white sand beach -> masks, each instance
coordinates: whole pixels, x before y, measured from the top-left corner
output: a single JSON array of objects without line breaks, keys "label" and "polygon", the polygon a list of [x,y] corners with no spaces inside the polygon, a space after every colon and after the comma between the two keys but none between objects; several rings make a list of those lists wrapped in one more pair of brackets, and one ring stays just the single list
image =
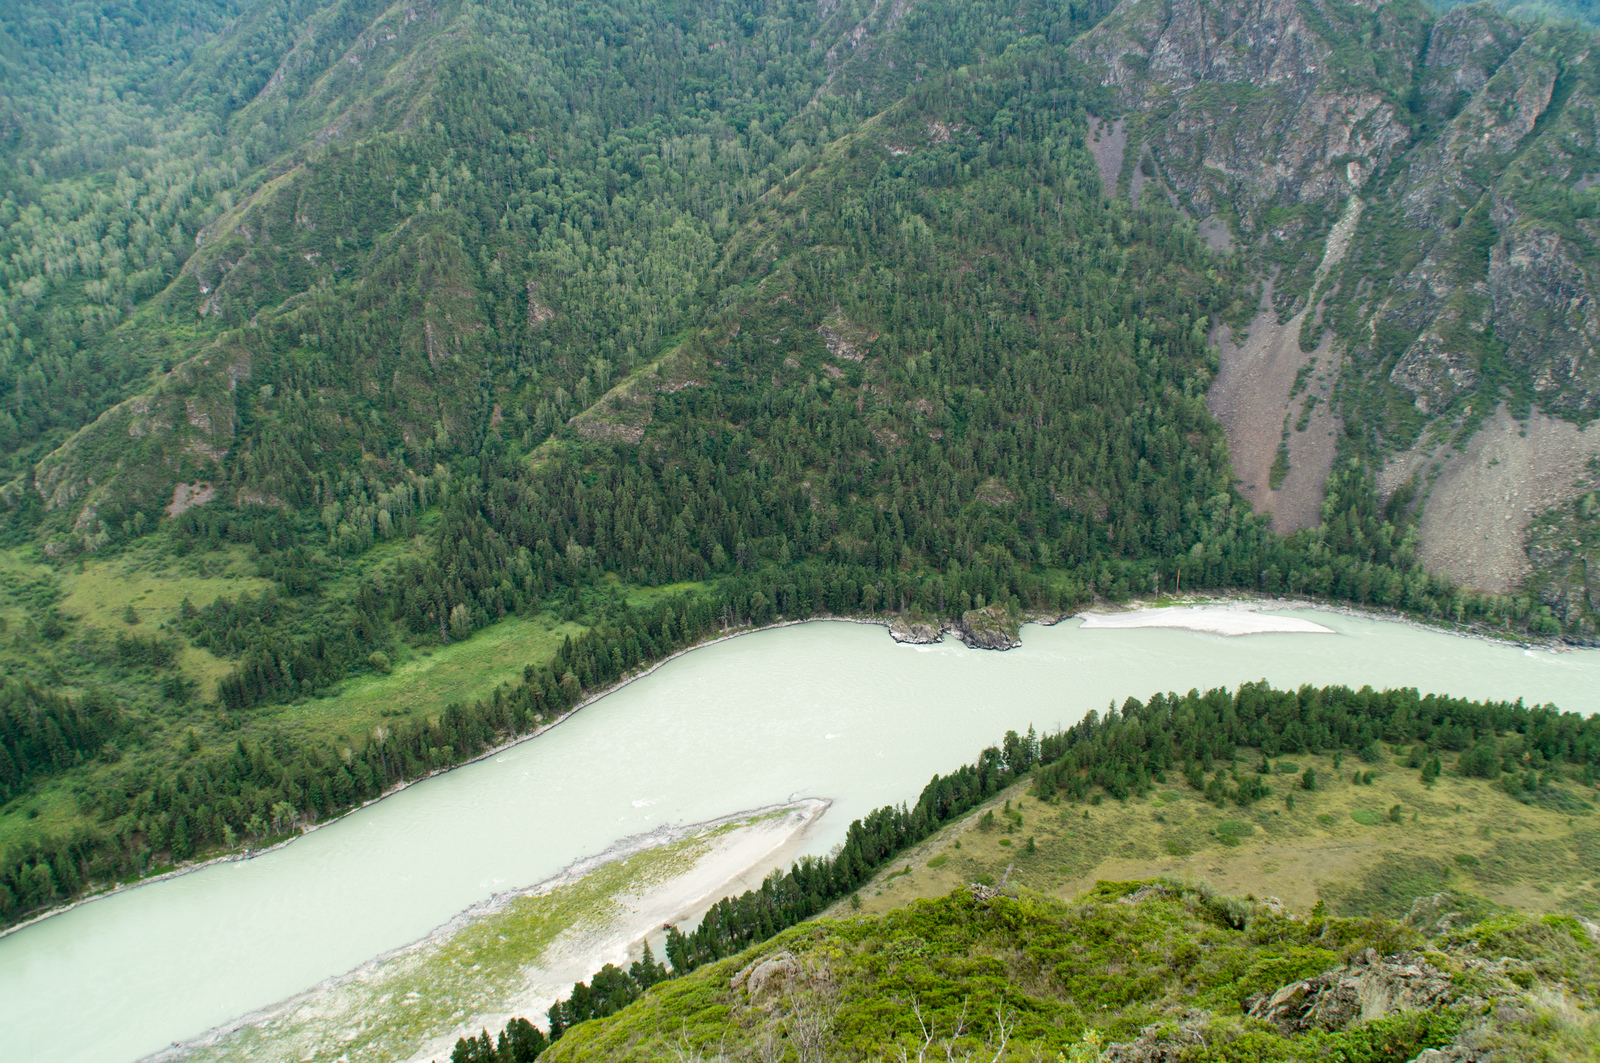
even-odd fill
[{"label": "white sand beach", "polygon": [[1090,629],[1176,628],[1232,636],[1267,633],[1314,633],[1333,634],[1332,629],[1312,621],[1254,607],[1247,604],[1214,605],[1178,606],[1138,609],[1121,612],[1086,612],[1078,615],[1084,620],[1082,628]]},{"label": "white sand beach", "polygon": [[722,899],[756,889],[774,868],[786,868],[800,853],[810,826],[828,809],[827,801],[804,801],[778,815],[743,824],[720,833],[690,867],[641,890],[618,895],[605,928],[575,927],[553,940],[529,974],[526,987],[502,1013],[478,1016],[470,1023],[419,1048],[408,1063],[447,1059],[458,1037],[485,1027],[497,1033],[511,1017],[524,1016],[543,1028],[549,1007],[557,1000],[568,995],[574,982],[587,980],[608,962],[624,968],[638,957],[647,938],[658,960],[665,961],[662,945],[665,925],[697,921],[710,907]]}]

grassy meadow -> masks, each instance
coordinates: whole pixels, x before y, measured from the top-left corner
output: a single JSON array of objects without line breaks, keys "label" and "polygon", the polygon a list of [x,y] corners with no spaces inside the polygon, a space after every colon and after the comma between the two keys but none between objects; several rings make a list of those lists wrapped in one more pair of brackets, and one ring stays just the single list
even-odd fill
[{"label": "grassy meadow", "polygon": [[[1217,807],[1174,775],[1153,795],[1124,802],[1051,803],[1030,795],[1023,783],[896,861],[859,892],[862,911],[879,912],[922,898],[939,897],[968,882],[997,882],[1010,866],[1010,884],[1065,898],[1079,896],[1098,880],[1119,881],[1166,877],[1207,885],[1221,893],[1275,897],[1302,915],[1321,899],[1334,914],[1403,916],[1416,896],[1443,889],[1526,910],[1600,917],[1600,817],[1585,809],[1562,810],[1523,803],[1483,780],[1458,777],[1447,771],[1430,788],[1387,747],[1379,763],[1363,763],[1353,757],[1299,756],[1275,761],[1274,796],[1247,807]],[[1301,787],[1301,772],[1316,771],[1316,790]],[[1241,775],[1260,759],[1241,751]],[[1352,782],[1355,772],[1373,773],[1371,784]]]}]

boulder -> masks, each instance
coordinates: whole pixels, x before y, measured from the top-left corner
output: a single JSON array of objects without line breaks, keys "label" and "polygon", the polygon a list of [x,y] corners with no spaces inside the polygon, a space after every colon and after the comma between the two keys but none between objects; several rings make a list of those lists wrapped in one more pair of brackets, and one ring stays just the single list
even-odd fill
[{"label": "boulder", "polygon": [[1455,922],[1463,918],[1463,914],[1453,894],[1446,892],[1439,892],[1434,894],[1417,897],[1403,920],[1406,924],[1428,933],[1439,933],[1451,929]]},{"label": "boulder", "polygon": [[1007,650],[1021,645],[1019,634],[1019,620],[1003,607],[998,605],[991,605],[982,609],[969,610],[964,613],[955,627],[956,633],[966,645],[972,648]]},{"label": "boulder", "polygon": [[1247,1013],[1277,1025],[1286,1035],[1313,1029],[1338,1030],[1360,1021],[1371,1021],[1402,1009],[1426,1009],[1450,1002],[1454,995],[1446,974],[1406,952],[1383,958],[1370,947],[1346,966],[1285,986],[1269,996],[1259,995],[1247,1002]]},{"label": "boulder", "polygon": [[948,629],[947,625],[936,621],[909,621],[902,617],[896,617],[889,623],[889,633],[896,642],[912,644],[932,644],[940,642]]},{"label": "boulder", "polygon": [[751,1000],[755,1001],[768,994],[779,994],[794,980],[801,970],[799,962],[791,952],[785,950],[757,959],[736,973],[730,981],[730,989],[736,991],[743,987]]}]

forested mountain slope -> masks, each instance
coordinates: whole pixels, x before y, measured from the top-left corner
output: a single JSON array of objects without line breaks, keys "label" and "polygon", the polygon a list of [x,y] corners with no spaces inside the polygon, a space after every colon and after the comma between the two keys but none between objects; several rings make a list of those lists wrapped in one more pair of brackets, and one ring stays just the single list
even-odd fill
[{"label": "forested mountain slope", "polygon": [[[27,5],[6,16],[0,430],[6,465],[0,708],[0,918],[13,919],[102,881],[284,833],[531,728],[640,665],[730,626],[827,613],[891,614],[992,625],[1172,586],[1322,593],[1525,633],[1590,632],[1587,598],[1473,592],[1427,571],[1403,491],[1386,508],[1377,488],[1388,451],[1413,444],[1422,415],[1388,379],[1421,327],[1496,305],[1471,277],[1465,221],[1432,257],[1357,234],[1347,262],[1373,260],[1369,283],[1328,268],[1326,324],[1352,352],[1337,403],[1348,427],[1315,527],[1279,537],[1236,487],[1225,431],[1207,408],[1216,329],[1248,324],[1264,270],[1289,311],[1315,277],[1324,232],[1352,187],[1374,197],[1360,224],[1391,209],[1373,190],[1435,186],[1409,163],[1442,151],[1442,185],[1475,209],[1524,185],[1577,205],[1561,240],[1581,241],[1588,191],[1562,191],[1472,145],[1481,128],[1527,128],[1517,151],[1579,142],[1517,71],[1561,69],[1550,90],[1576,122],[1589,96],[1576,32],[1521,29],[1478,7],[1441,19],[1414,5],[1194,8],[1197,30],[1169,33],[1182,4],[643,2],[265,0],[250,4]],[[515,684],[400,707],[347,693],[435,650],[457,652],[497,623],[545,632]],[[1483,339],[1478,384],[1581,418],[1592,406],[1583,357]],[[1421,76],[1423,43],[1451,31],[1479,34],[1481,75]],[[1102,184],[1093,130],[1118,117],[1129,140],[1122,180],[1173,191],[1132,198]],[[1347,133],[1304,132],[1332,112],[1354,116]]]}]

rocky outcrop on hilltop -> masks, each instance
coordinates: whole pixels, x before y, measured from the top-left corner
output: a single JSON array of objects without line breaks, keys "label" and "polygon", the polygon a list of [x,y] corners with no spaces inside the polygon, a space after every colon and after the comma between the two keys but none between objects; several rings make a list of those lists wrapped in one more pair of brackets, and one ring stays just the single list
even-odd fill
[{"label": "rocky outcrop on hilltop", "polygon": [[1383,957],[1370,947],[1348,964],[1317,976],[1286,985],[1270,995],[1262,994],[1246,1002],[1247,1014],[1274,1024],[1286,1034],[1316,1029],[1340,1030],[1358,1021],[1370,1021],[1399,1010],[1433,1008],[1447,1003],[1455,996],[1449,977],[1429,964],[1407,954]]}]

